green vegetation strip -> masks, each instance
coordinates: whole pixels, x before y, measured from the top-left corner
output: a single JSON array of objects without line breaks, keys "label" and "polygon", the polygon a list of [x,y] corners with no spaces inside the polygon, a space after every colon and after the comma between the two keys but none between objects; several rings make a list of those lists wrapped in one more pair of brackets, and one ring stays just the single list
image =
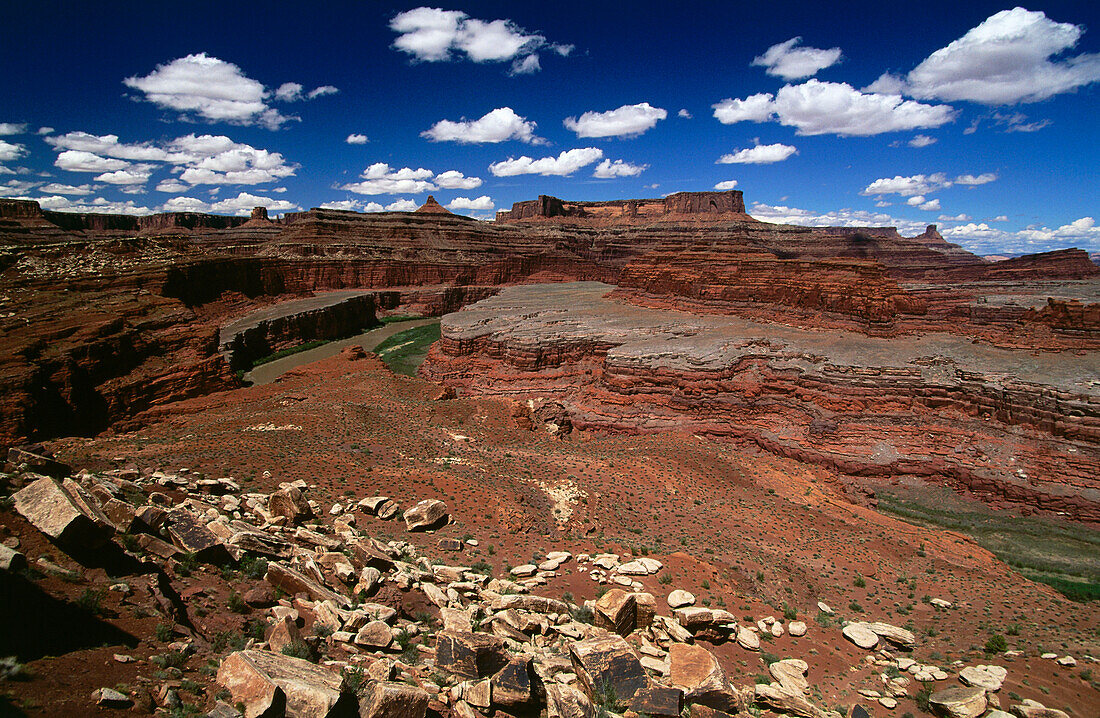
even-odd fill
[{"label": "green vegetation strip", "polygon": [[380,356],[389,368],[396,373],[413,376],[426,357],[430,346],[440,338],[441,334],[439,321],[404,331],[391,336],[376,347],[373,352]]},{"label": "green vegetation strip", "polygon": [[269,355],[260,358],[252,362],[252,368],[289,356],[322,346],[330,342],[332,340],[317,340],[276,351]]},{"label": "green vegetation strip", "polygon": [[418,315],[405,314],[407,315],[398,315],[382,317],[381,320],[383,324],[390,324],[424,319],[425,317]]},{"label": "green vegetation strip", "polygon": [[1037,517],[1022,517],[990,509],[975,509],[933,489],[909,492],[906,496],[884,491],[878,491],[878,509],[918,525],[951,529],[971,536],[976,542],[1027,578],[1051,586],[1072,600],[1087,601],[1100,599],[1100,533],[1069,522]]}]

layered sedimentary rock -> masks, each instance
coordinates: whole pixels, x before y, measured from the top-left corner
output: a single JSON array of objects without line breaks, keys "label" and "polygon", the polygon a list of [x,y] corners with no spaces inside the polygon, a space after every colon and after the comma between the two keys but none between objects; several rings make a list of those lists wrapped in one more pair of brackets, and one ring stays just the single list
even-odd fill
[{"label": "layered sedimentary rock", "polygon": [[612,287],[594,283],[512,288],[443,318],[441,338],[421,373],[469,393],[554,398],[567,406],[574,427],[634,432],[681,430],[750,441],[770,451],[862,476],[921,476],[993,498],[1059,511],[1082,520],[1100,521],[1100,389],[1095,374],[1100,352],[1038,353],[976,345],[968,338],[937,331],[889,340],[841,330],[810,330],[723,316],[706,316],[626,305],[605,296]]},{"label": "layered sedimentary rock", "polygon": [[707,311],[731,310],[745,304],[772,304],[795,309],[836,313],[852,317],[872,326],[891,326],[899,313],[923,314],[927,308],[924,301],[903,291],[879,263],[863,260],[781,260],[768,253],[727,255],[710,252],[683,252],[679,253],[653,253],[633,261],[623,270],[618,281],[619,295],[625,298],[637,293],[669,299],[672,307],[682,300],[689,300],[694,307]]},{"label": "layered sedimentary rock", "polygon": [[663,218],[668,215],[704,215],[712,217],[719,215],[737,215],[744,219],[752,219],[747,215],[742,192],[737,190],[720,192],[680,192],[657,199],[633,199],[602,201],[569,201],[541,194],[537,199],[514,203],[511,210],[498,212],[497,220],[501,222],[526,221],[556,218],[575,218],[593,220],[612,220],[633,221],[641,219]]}]

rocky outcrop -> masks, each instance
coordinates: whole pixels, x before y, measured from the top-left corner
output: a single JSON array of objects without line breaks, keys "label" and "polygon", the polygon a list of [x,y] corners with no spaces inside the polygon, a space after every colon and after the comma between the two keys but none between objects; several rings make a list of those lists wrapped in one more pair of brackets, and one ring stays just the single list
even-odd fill
[{"label": "rocky outcrop", "polygon": [[[993,499],[1062,512],[1082,520],[1100,519],[1100,390],[1093,381],[1096,353],[1043,354],[975,345],[968,338],[939,333],[887,340],[839,330],[823,331],[763,324],[734,317],[701,316],[628,306],[604,297],[607,285],[581,284],[512,288],[443,319],[442,336],[421,372],[469,393],[537,398],[550,395],[567,407],[573,426],[632,432],[683,430],[751,442],[769,451],[861,476],[921,476]],[[1011,447],[1015,463],[992,461],[991,447]]]},{"label": "rocky outcrop", "polygon": [[633,293],[669,298],[669,307],[676,307],[680,299],[689,300],[694,308],[718,313],[746,304],[771,304],[804,311],[837,313],[855,318],[870,326],[891,326],[899,313],[922,314],[928,309],[924,301],[903,291],[879,263],[863,260],[783,260],[769,254],[747,254],[727,255],[701,251],[677,253],[653,253],[630,262],[619,277],[616,295],[629,301]]},{"label": "rocky outcrop", "polygon": [[541,195],[535,200],[515,202],[511,210],[497,212],[497,222],[511,222],[558,218],[573,218],[587,220],[633,221],[664,218],[668,215],[708,216],[739,215],[745,219],[750,219],[746,213],[742,192],[738,190],[717,192],[680,192],[658,199],[632,199],[595,202],[587,201],[566,201],[551,196]]}]

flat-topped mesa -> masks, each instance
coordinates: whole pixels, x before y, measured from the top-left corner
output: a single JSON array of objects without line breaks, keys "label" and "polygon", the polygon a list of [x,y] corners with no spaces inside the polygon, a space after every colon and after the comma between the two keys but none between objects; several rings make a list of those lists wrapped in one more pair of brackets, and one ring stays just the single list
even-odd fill
[{"label": "flat-topped mesa", "polygon": [[537,199],[514,203],[511,210],[497,212],[497,222],[532,221],[556,218],[569,218],[625,222],[660,219],[670,215],[699,217],[709,219],[724,219],[753,220],[746,212],[742,192],[737,190],[720,192],[682,192],[655,199],[629,199],[602,201],[569,201],[541,194]]},{"label": "flat-topped mesa", "polygon": [[743,253],[730,255],[701,251],[655,252],[631,261],[620,275],[617,293],[627,300],[653,306],[655,297],[658,305],[673,307],[688,304],[689,310],[707,313],[730,313],[745,305],[774,305],[813,312],[829,312],[852,317],[871,327],[891,327],[899,313],[924,314],[928,307],[923,300],[904,291],[879,262],[853,259],[831,260],[781,259],[766,253]]}]

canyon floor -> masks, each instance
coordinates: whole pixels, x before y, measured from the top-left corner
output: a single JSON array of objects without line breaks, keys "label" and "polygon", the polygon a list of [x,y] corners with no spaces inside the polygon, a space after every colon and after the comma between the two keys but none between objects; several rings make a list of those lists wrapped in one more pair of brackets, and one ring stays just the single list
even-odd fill
[{"label": "canyon floor", "polygon": [[[377,495],[391,496],[403,509],[427,498],[445,501],[453,521],[433,533],[406,533],[404,525],[355,511],[355,526],[365,537],[410,542],[434,563],[485,564],[496,577],[555,551],[655,558],[664,569],[636,580],[657,598],[658,614],[672,614],[664,600],[674,588],[689,591],[711,609],[724,609],[750,624],[768,616],[806,621],[806,636],[766,636],[759,651],[745,650],[736,641],[707,642],[733,684],[753,685],[776,658],[804,659],[815,702],[824,710],[869,704],[873,715],[917,714],[918,682],[889,711],[857,691],[882,691],[883,655],[859,649],[840,634],[842,621],[880,621],[907,627],[916,634],[916,646],[900,655],[955,672],[960,666],[993,663],[1007,668],[1001,703],[1032,699],[1073,716],[1094,716],[1100,699],[1089,656],[1100,655],[1100,604],[1072,602],[1046,586],[1027,581],[962,534],[915,526],[848,501],[835,471],[673,430],[639,437],[589,432],[555,435],[530,420],[526,405],[496,399],[454,398],[429,381],[392,374],[376,358],[351,351],[291,370],[271,384],[213,394],[144,413],[125,429],[92,438],[70,438],[49,442],[58,459],[99,474],[133,467],[146,476],[232,477],[244,492],[266,494],[299,479],[320,508],[317,531],[334,523],[329,507]],[[244,631],[265,611],[245,606],[243,615],[225,610],[232,597],[264,584],[262,577],[168,559],[165,571],[193,621],[192,650],[174,672],[158,665],[175,635],[156,636],[164,618],[116,586],[122,579],[82,566],[58,550],[7,505],[0,515],[1,530],[32,560],[45,556],[58,570],[42,570],[38,586],[52,601],[102,589],[102,632],[92,638],[52,639],[28,665],[29,680],[6,683],[7,707],[15,715],[89,714],[91,691],[113,685],[163,695],[166,685],[190,705],[210,707],[220,688],[208,667],[229,650],[212,639],[225,631]],[[584,603],[607,589],[574,561],[554,570],[532,593]],[[387,585],[382,595],[430,632],[442,612],[419,592]],[[429,684],[432,672],[414,652],[396,658],[401,674]],[[993,635],[1005,636],[1009,654],[987,654],[982,650]],[[462,554],[444,552],[439,545],[442,538],[461,539]],[[1075,656],[1077,667],[1066,667],[1040,655]],[[432,710],[447,714],[448,706],[433,693]],[[338,664],[348,656],[322,646]],[[935,690],[958,684],[955,678],[934,683]],[[931,599],[950,601],[951,608],[937,608]],[[118,663],[114,654],[130,655],[134,662]],[[819,600],[836,613],[819,612]]]}]

